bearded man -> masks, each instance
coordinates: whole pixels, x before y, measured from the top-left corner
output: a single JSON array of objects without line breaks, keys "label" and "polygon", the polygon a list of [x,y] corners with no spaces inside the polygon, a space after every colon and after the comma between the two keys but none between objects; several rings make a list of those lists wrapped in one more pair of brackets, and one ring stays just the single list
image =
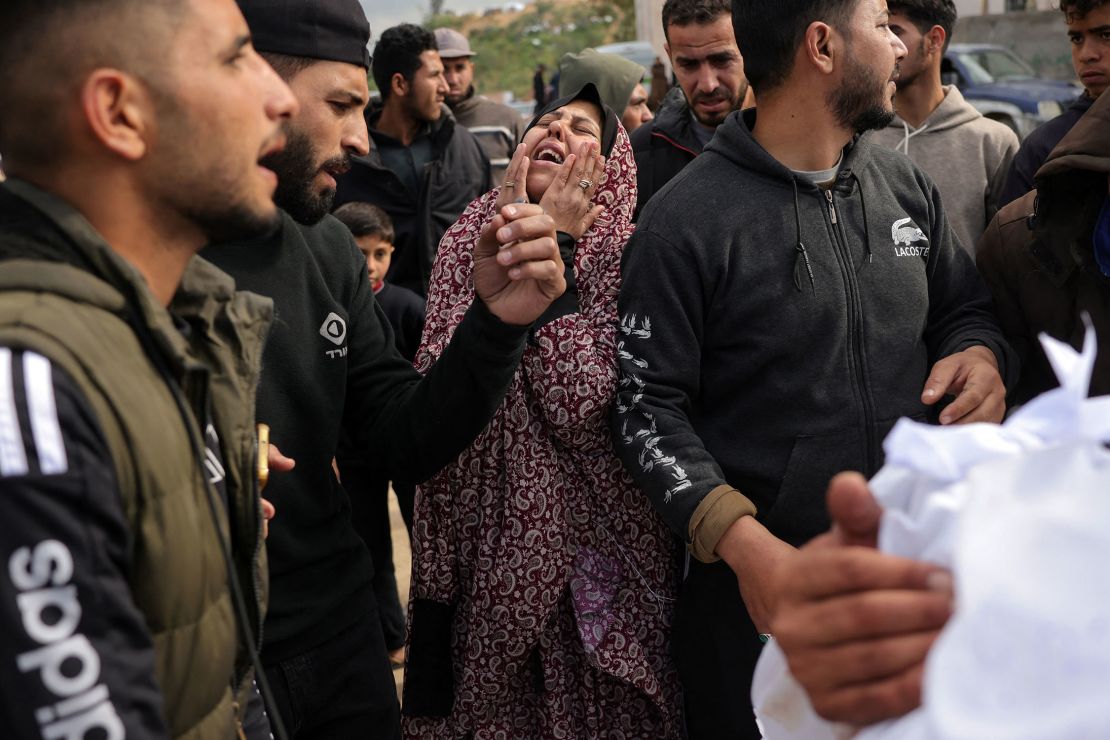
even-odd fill
[{"label": "bearded man", "polygon": [[338,178],[369,145],[363,111],[367,101],[370,27],[358,0],[289,3],[277,10],[271,0],[238,0],[257,47],[295,94],[300,110],[284,125],[288,148],[264,161],[279,177],[275,200],[283,212],[278,225],[256,241],[212,245],[203,254],[236,279],[238,287],[273,298],[277,319],[266,344],[258,398],[258,418],[271,426],[271,439],[296,462],[294,469],[272,479],[265,492],[277,508],[267,547],[270,560],[271,600],[261,658],[274,690],[270,709],[282,717],[293,739],[398,737],[399,709],[371,582],[373,566],[369,551],[352,526],[350,502],[332,467],[340,435],[386,476],[421,482],[457,456],[488,422],[513,377],[532,323],[566,287],[555,239],[535,239],[552,224],[536,205],[518,208],[507,228],[519,243],[492,255],[476,255],[476,301],[441,360],[422,378],[396,349],[391,328],[374,297],[365,262],[347,227],[329,214]]},{"label": "bearded man", "polygon": [[646,203],[700,153],[712,138],[718,127],[734,110],[753,105],[750,87],[744,73],[744,62],[737,45],[730,14],[729,0],[666,0],[662,9],[662,23],[666,40],[665,47],[678,85],[667,93],[653,119],[634,130],[628,129],[636,159],[638,193],[636,218]]},{"label": "bearded man", "polygon": [[618,453],[665,520],[690,546],[678,607],[673,647],[684,688],[690,738],[759,738],[748,696],[753,668],[776,611],[775,570],[797,554],[794,548],[828,528],[824,493],[830,477],[844,469],[875,473],[882,461],[881,441],[899,416],[927,419],[944,397],[956,397],[938,413],[940,424],[1001,420],[1006,396],[1002,378],[1013,364],[974,266],[949,228],[936,186],[906,157],[872,145],[861,133],[890,123],[895,79],[906,48],[890,29],[886,0],[733,0],[732,21],[759,107],[728,116],[702,154],[646,207],[624,255],[620,303],[620,387],[613,421]]}]

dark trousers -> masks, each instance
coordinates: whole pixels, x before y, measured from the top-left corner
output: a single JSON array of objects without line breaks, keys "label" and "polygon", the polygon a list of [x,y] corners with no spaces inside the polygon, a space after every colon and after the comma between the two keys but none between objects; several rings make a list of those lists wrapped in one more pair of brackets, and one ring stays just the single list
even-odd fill
[{"label": "dark trousers", "polygon": [[358,623],[304,654],[266,667],[277,711],[291,740],[400,740],[399,707],[393,675],[389,665],[376,608],[370,614],[362,615]]},{"label": "dark trousers", "polygon": [[688,574],[681,588],[676,614],[673,637],[674,656],[684,692],[688,740],[758,740],[761,736],[756,726],[750,698],[753,673],[762,645],[740,597],[737,580],[730,568],[723,562],[705,564],[691,559]]},{"label": "dark trousers", "polygon": [[[393,560],[393,549],[388,500],[389,480],[362,465],[346,463],[341,466],[343,484],[351,502],[352,525],[369,549],[374,569],[371,582],[378,608],[386,647],[391,652],[402,648],[405,643],[405,613],[399,597]],[[394,483],[399,502],[412,497],[404,495],[402,483]]]},{"label": "dark trousers", "polygon": [[415,484],[407,483],[396,480],[392,482],[394,492],[398,501],[398,506],[407,531],[411,534],[413,525],[415,491],[416,487]]}]

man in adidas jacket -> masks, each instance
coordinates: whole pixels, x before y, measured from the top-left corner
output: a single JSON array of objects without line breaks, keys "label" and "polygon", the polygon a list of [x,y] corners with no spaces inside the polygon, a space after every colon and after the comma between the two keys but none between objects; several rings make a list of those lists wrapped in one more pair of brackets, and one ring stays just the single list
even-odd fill
[{"label": "man in adidas jacket", "polygon": [[288,89],[251,48],[247,26],[232,0],[102,0],[96,3],[43,3],[38,0],[4,0],[0,7],[0,141],[11,178],[0,187],[0,628],[0,733],[5,738],[70,738],[226,740],[241,736],[253,658],[265,613],[267,580],[255,463],[254,394],[264,339],[274,312],[269,300],[237,293],[228,277],[194,256],[208,239],[253,234],[275,222],[274,175],[258,165],[259,156],[282,146],[280,123],[297,105]]}]

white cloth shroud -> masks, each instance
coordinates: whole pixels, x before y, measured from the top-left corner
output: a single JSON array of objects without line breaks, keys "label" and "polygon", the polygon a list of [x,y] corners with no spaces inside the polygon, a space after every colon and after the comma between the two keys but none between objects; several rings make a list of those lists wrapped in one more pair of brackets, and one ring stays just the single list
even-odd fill
[{"label": "white cloth shroud", "polygon": [[1044,740],[1110,738],[1110,449],[1110,397],[1087,399],[1097,348],[1089,322],[1083,353],[1044,335],[1040,339],[1062,385],[1016,410],[1004,424],[934,427],[901,419],[884,442],[886,464],[871,481],[871,490],[884,508],[878,546],[886,553],[932,562],[952,570],[956,588],[955,611],[926,660],[922,707],[900,718],[859,730],[818,718],[773,640],[764,648],[753,681],[752,700],[767,740],[925,740]]}]

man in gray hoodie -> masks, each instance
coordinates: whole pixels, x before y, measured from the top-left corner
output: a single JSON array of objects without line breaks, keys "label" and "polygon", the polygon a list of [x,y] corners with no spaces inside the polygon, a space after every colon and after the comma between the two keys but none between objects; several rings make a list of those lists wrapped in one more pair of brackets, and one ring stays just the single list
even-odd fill
[{"label": "man in gray hoodie", "polygon": [[906,45],[908,55],[902,60],[894,102],[896,116],[888,126],[874,135],[879,143],[908,155],[937,184],[951,225],[963,247],[973,254],[980,237],[1001,205],[1000,195],[1019,143],[1016,134],[1004,124],[984,117],[964,99],[956,87],[941,85],[941,65],[958,14],[953,0],[895,0],[889,3],[891,31]]},{"label": "man in gray hoodie", "polygon": [[1015,369],[970,256],[956,243],[935,186],[911,161],[857,134],[890,121],[896,68],[906,49],[889,30],[885,0],[733,0],[732,21],[759,107],[728,116],[706,148],[647,204],[623,255],[618,346],[620,377],[613,418],[617,453],[663,518],[690,546],[686,577],[678,602],[672,644],[685,695],[689,739],[759,738],[748,701],[752,670],[779,603],[774,573],[797,554],[794,548],[829,528],[824,493],[831,476],[844,469],[873,474],[882,463],[881,441],[899,417],[936,418],[940,399],[955,396],[938,414],[941,424],[1002,420],[1005,392],[1000,375]]}]

